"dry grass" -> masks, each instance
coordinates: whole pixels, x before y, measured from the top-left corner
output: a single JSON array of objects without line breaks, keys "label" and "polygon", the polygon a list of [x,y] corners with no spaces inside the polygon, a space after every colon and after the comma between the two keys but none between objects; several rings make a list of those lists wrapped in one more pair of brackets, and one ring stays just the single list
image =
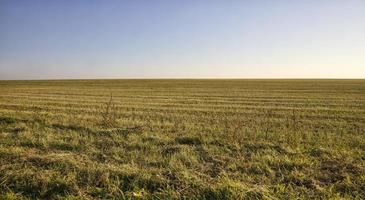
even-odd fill
[{"label": "dry grass", "polygon": [[0,81],[0,199],[331,199],[365,199],[365,80],[74,80],[70,81]]}]

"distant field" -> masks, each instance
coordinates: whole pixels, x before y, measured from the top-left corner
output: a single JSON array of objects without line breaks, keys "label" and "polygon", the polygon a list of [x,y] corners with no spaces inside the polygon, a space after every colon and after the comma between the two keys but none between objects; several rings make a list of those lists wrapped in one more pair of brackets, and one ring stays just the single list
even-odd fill
[{"label": "distant field", "polygon": [[0,199],[199,199],[365,199],[365,80],[72,80],[68,81],[0,81]]}]

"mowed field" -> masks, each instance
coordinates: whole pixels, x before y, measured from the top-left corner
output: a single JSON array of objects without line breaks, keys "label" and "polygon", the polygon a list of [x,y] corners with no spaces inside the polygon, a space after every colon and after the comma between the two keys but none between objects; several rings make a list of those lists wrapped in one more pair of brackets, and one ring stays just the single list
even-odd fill
[{"label": "mowed field", "polygon": [[0,81],[0,199],[365,199],[365,80],[62,80],[52,81]]}]

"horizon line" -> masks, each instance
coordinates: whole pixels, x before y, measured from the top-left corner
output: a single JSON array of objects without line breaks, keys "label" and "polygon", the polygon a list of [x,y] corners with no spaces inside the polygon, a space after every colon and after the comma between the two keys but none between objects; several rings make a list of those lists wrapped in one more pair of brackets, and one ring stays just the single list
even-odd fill
[{"label": "horizon line", "polygon": [[156,78],[139,78],[135,77],[137,78],[52,78],[46,79],[48,78],[42,79],[44,78],[36,79],[0,79],[0,81],[69,81],[76,80],[74,81],[81,80],[365,80],[365,78],[346,78],[324,77],[304,77],[306,78],[300,77],[301,78],[295,77],[274,77],[276,78],[270,77],[260,77],[256,78],[246,77],[235,77],[231,78],[225,77],[224,78],[220,77],[211,77],[205,78],[207,77],[193,78],[184,77],[180,78],[162,78],[164,77]]}]

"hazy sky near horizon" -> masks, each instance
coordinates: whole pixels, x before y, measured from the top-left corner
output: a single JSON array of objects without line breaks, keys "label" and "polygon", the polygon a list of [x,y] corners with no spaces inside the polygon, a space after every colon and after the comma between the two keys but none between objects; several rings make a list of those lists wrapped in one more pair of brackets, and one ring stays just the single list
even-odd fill
[{"label": "hazy sky near horizon", "polygon": [[52,1],[40,0],[0,0],[0,79],[44,79],[67,78],[365,78],[365,0],[305,0],[301,1],[281,0],[277,1],[261,0],[234,0],[230,1],[216,0],[187,0],[183,1],[159,0],[112,1],[82,0],[71,1],[61,0]]}]

